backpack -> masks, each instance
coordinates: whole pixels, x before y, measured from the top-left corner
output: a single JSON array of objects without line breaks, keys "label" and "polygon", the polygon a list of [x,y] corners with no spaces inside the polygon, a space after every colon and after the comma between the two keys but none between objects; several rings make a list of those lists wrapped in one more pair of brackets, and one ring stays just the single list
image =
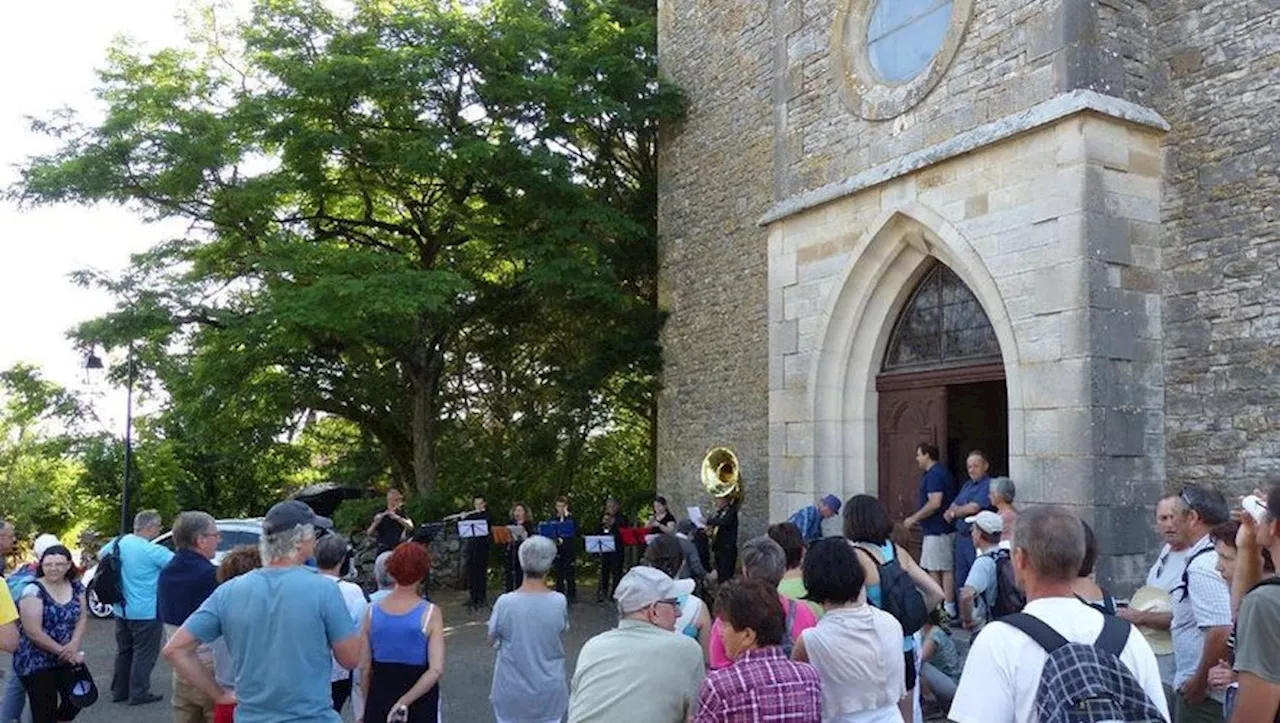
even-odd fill
[{"label": "backpack", "polygon": [[1128,641],[1131,625],[1118,617],[1104,616],[1103,630],[1092,645],[1069,642],[1045,622],[1027,613],[1018,613],[999,620],[1022,631],[1043,648],[1047,655],[1035,699],[1035,707],[1040,723],[1161,723],[1165,720],[1129,669],[1119,657]]},{"label": "backpack", "polygon": [[996,597],[994,603],[990,604],[992,614],[991,619],[995,619],[1021,612],[1026,603],[1025,595],[1017,586],[1016,580],[1010,553],[1007,549],[1000,548],[992,555],[996,566]]},{"label": "backpack", "polygon": [[782,644],[782,649],[788,660],[791,656],[794,645],[792,633],[792,629],[795,619],[798,602],[788,598],[784,628],[784,636]]},{"label": "backpack", "polygon": [[903,629],[904,636],[909,636],[923,628],[929,616],[924,597],[906,571],[901,567],[896,558],[882,563],[866,549],[855,545],[855,549],[859,549],[875,563],[878,569],[881,595],[881,609],[889,613],[898,620]]},{"label": "backpack", "polygon": [[89,590],[94,593],[100,603],[112,605],[117,604],[123,605],[125,601],[122,566],[118,538],[116,542],[109,551],[100,557],[94,577],[89,586]]},{"label": "backpack", "polygon": [[1198,550],[1188,558],[1183,571],[1180,584],[1171,590],[1171,597],[1174,592],[1181,591],[1181,597],[1179,601],[1185,601],[1189,593],[1189,572],[1190,566],[1195,559],[1204,554],[1216,551],[1212,546]]},{"label": "backpack", "polygon": [[19,601],[27,585],[37,580],[33,565],[23,565],[6,578],[6,583],[9,589],[11,597],[14,601]]}]

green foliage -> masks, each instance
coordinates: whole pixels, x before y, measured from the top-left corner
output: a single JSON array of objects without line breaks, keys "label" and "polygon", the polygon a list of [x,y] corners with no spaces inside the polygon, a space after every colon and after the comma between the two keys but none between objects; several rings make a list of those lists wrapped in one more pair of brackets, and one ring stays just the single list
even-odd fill
[{"label": "green foliage", "polygon": [[69,527],[77,510],[76,482],[82,468],[71,452],[73,437],[65,431],[77,425],[84,415],[84,408],[74,396],[59,386],[44,379],[33,366],[18,364],[0,373],[0,477],[0,496],[4,501],[3,518],[14,524],[18,534],[24,538],[43,532],[61,533]]},{"label": "green foliage", "polygon": [[[139,437],[140,502],[168,494],[170,504],[229,514],[254,514],[291,489],[318,479],[412,489],[426,519],[466,506],[471,488],[484,487],[503,506],[520,496],[546,512],[556,494],[572,493],[584,504],[652,486],[650,422],[659,363],[656,275],[656,143],[659,124],[681,113],[681,96],[657,76],[655,7],[635,0],[498,0],[460,5],[411,0],[355,0],[348,15],[307,0],[258,0],[249,20],[230,29],[209,20],[201,49],[144,54],[123,43],[112,48],[99,78],[106,118],[94,125],[63,114],[35,123],[62,147],[27,163],[13,193],[28,204],[116,202],[152,218],[184,219],[191,231],[136,257],[129,271],[117,278],[83,271],[76,280],[117,295],[118,310],[77,329],[80,340],[135,350],[145,389],[163,388],[163,408]],[[93,447],[91,488],[108,500],[107,452]]]}]

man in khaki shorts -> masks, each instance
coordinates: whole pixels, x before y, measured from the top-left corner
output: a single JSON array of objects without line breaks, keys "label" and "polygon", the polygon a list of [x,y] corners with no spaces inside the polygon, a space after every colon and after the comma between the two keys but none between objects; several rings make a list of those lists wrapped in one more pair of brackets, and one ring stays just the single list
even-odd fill
[{"label": "man in khaki shorts", "polygon": [[918,495],[918,510],[904,521],[908,529],[918,524],[923,534],[923,543],[920,564],[942,587],[945,593],[945,604],[948,615],[954,618],[957,613],[954,598],[954,531],[944,518],[943,513],[951,504],[957,493],[954,479],[945,466],[939,463],[938,447],[924,441],[916,447],[916,461],[923,472]]}]

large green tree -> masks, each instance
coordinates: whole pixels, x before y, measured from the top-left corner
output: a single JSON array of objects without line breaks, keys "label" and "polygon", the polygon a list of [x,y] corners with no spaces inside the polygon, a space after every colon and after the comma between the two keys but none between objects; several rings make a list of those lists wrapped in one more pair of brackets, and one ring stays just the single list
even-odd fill
[{"label": "large green tree", "polygon": [[[562,491],[597,434],[648,419],[658,367],[656,288],[656,141],[658,124],[679,114],[679,94],[656,78],[655,3],[630,0],[496,0],[471,4],[419,0],[358,0],[340,12],[317,0],[258,0],[250,18],[225,30],[209,17],[200,49],[142,54],[124,44],[111,49],[99,91],[106,117],[93,125],[60,114],[35,125],[63,142],[59,150],[28,162],[16,192],[27,203],[111,201],[131,206],[152,219],[182,219],[191,231],[140,255],[124,277],[81,276],[118,294],[119,310],[79,328],[81,338],[114,346],[133,344],[140,360],[172,394],[165,435],[210,443],[224,424],[241,429],[210,449],[266,450],[308,413],[345,418],[381,447],[393,478],[426,494],[436,485],[442,435],[457,429],[459,446],[475,435],[488,437],[488,452],[509,459],[513,446],[493,442],[509,430],[534,426],[513,449],[530,450],[562,465]],[[181,462],[188,470],[214,464],[189,453]],[[200,476],[203,485],[231,479],[225,470]]]}]

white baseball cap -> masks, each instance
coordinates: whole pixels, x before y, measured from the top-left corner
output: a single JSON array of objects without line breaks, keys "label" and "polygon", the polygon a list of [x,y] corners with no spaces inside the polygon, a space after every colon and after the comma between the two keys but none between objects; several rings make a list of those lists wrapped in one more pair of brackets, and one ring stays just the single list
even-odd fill
[{"label": "white baseball cap", "polygon": [[988,510],[984,510],[975,515],[965,518],[965,522],[978,527],[989,534],[1003,533],[1003,520],[999,514]]},{"label": "white baseball cap", "polygon": [[689,579],[674,580],[662,571],[652,567],[640,565],[633,568],[624,575],[615,589],[614,596],[620,613],[624,615],[639,611],[659,601],[675,599],[693,593],[695,582]]},{"label": "white baseball cap", "polygon": [[51,547],[62,544],[60,540],[54,535],[49,533],[45,533],[38,536],[34,543],[34,551],[37,559],[43,556],[44,552]]}]

